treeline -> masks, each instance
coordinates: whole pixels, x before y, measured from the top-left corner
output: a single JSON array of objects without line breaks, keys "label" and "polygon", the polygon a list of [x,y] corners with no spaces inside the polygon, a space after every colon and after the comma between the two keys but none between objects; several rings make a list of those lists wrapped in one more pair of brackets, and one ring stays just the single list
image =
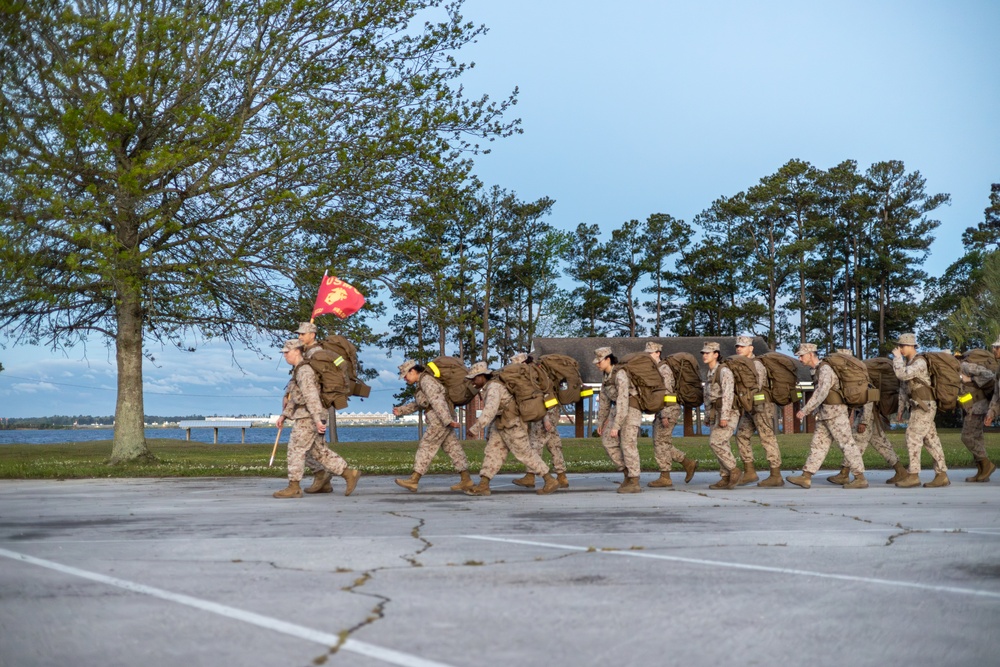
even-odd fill
[{"label": "treeline", "polygon": [[[53,415],[55,416],[20,418],[8,418],[0,419],[0,429],[20,429],[27,428],[38,429],[71,427],[75,424],[79,426],[91,426],[98,425],[111,426],[115,420],[114,416],[95,416],[83,415],[73,416]],[[167,422],[174,423],[183,420],[201,420],[206,418],[200,415],[188,416],[170,416],[164,417],[150,415],[145,417],[146,423],[162,423]]]},{"label": "treeline", "polygon": [[888,351],[899,333],[918,330],[923,346],[958,347],[990,344],[1000,318],[992,317],[1000,291],[996,254],[1000,231],[1000,185],[993,186],[983,220],[963,233],[966,252],[940,277],[930,277],[922,268],[940,223],[934,216],[950,195],[930,192],[923,176],[895,160],[876,163],[863,170],[851,159],[825,170],[793,159],[746,190],[715,200],[690,223],[663,212],[612,227],[604,223],[580,223],[572,233],[558,229],[549,221],[555,202],[548,198],[528,202],[503,189],[478,187],[431,193],[415,207],[387,265],[396,313],[384,345],[420,359],[446,354],[503,361],[541,336],[721,336],[751,333],[764,337],[772,349],[808,340],[826,349],[845,347],[864,357]]}]

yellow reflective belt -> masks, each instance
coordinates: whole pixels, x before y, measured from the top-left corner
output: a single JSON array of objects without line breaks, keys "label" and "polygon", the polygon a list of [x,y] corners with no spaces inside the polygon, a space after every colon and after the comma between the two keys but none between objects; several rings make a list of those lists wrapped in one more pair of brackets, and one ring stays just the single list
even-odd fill
[{"label": "yellow reflective belt", "polygon": [[678,400],[676,395],[670,395],[668,394],[664,396],[664,403],[677,403],[677,399]]},{"label": "yellow reflective belt", "polygon": [[593,395],[595,392],[591,389],[583,389],[585,390],[581,390],[580,395],[581,398],[587,397]]},{"label": "yellow reflective belt", "polygon": [[972,393],[968,393],[959,397],[958,396],[958,401],[963,404],[968,402],[972,400],[973,398]]},{"label": "yellow reflective belt", "polygon": [[757,394],[753,396],[753,400],[756,402],[761,402],[765,401],[766,397],[766,395],[762,394]]},{"label": "yellow reflective belt", "polygon": [[546,401],[545,402],[545,406],[548,410],[549,409],[557,405],[558,405],[559,402],[557,398],[553,398]]},{"label": "yellow reflective belt", "polygon": [[440,370],[434,362],[428,362],[426,366],[432,372],[435,377],[440,378],[441,374]]},{"label": "yellow reflective belt", "polygon": [[338,366],[342,364],[344,360],[343,356],[339,357],[335,360],[334,361],[335,366]]}]

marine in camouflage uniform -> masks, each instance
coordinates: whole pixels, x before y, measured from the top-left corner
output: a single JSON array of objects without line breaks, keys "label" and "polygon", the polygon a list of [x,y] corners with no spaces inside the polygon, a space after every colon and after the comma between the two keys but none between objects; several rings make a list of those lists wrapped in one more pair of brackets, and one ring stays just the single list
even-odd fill
[{"label": "marine in camouflage uniform", "polygon": [[624,472],[624,479],[617,491],[621,493],[641,493],[639,482],[641,470],[638,448],[638,435],[641,423],[641,411],[630,404],[630,398],[639,396],[626,371],[617,366],[617,359],[613,354],[610,347],[602,347],[595,350],[594,364],[604,373],[597,419],[598,433],[602,439],[602,444],[617,469]]},{"label": "marine in camouflage uniform", "polygon": [[934,461],[935,478],[923,486],[930,487],[948,486],[950,482],[941,442],[937,434],[934,420],[937,409],[926,359],[917,356],[915,334],[907,333],[901,335],[893,352],[893,371],[900,383],[900,398],[898,420],[902,420],[904,407],[909,405],[910,415],[906,430],[906,441],[909,457],[907,477],[896,482],[897,487],[907,488],[920,486],[919,473],[921,469],[921,449],[926,448]]},{"label": "marine in camouflage uniform", "polygon": [[848,412],[848,406],[841,400],[831,404],[832,396],[840,393],[840,382],[836,373],[830,365],[821,361],[818,355],[816,344],[802,343],[796,353],[802,363],[813,368],[816,378],[816,387],[808,402],[797,414],[799,420],[815,412],[815,429],[810,444],[810,453],[803,467],[802,475],[788,477],[789,482],[804,488],[810,488],[812,477],[823,464],[831,444],[835,443],[842,449],[845,462],[855,477],[853,481],[843,484],[844,489],[868,488],[862,457],[854,442]]},{"label": "marine in camouflage uniform", "polygon": [[757,484],[762,487],[778,487],[784,485],[781,470],[782,459],[777,439],[774,432],[775,406],[765,390],[769,386],[766,367],[753,353],[753,338],[749,336],[738,336],[736,343],[737,353],[753,361],[757,379],[757,386],[754,393],[753,409],[740,415],[736,431],[736,439],[739,452],[744,465],[744,472],[740,485],[746,485],[759,480],[755,467],[751,439],[755,429],[759,435],[769,466],[770,476],[765,480]]},{"label": "marine in camouflage uniform", "polygon": [[511,452],[525,466],[528,472],[542,476],[545,485],[535,493],[541,495],[550,494],[558,488],[558,483],[541,457],[530,446],[527,426],[519,416],[514,396],[499,379],[493,379],[485,362],[478,362],[471,368],[467,377],[473,380],[476,385],[483,388],[484,406],[477,421],[468,429],[471,434],[481,434],[489,426],[489,436],[485,450],[480,482],[472,489],[464,491],[467,495],[490,496],[490,480],[497,474]]},{"label": "marine in camouflage uniform", "polygon": [[[313,476],[313,482],[308,488],[304,489],[304,493],[332,493],[331,474],[307,451],[305,458],[305,466]],[[302,322],[296,330],[299,341],[303,343],[303,358],[307,360],[323,347],[317,342],[317,326],[310,322]]]},{"label": "marine in camouflage uniform", "polygon": [[[552,468],[556,473],[556,478],[559,484],[559,488],[568,488],[568,481],[566,477],[566,466],[561,444],[561,439],[557,428],[560,417],[560,408],[558,402],[552,407],[548,409],[545,418],[528,424],[529,440],[532,447],[540,456],[544,450],[548,450],[552,460]],[[511,359],[511,363],[518,363],[530,365],[536,372],[541,384],[550,384],[550,380],[544,369],[540,367],[528,353],[517,353]],[[516,485],[528,488],[535,488],[535,475],[529,472],[519,479],[512,481]]]},{"label": "marine in camouflage uniform", "polygon": [[[652,433],[654,457],[660,471],[660,477],[648,483],[647,486],[655,488],[668,488],[673,486],[670,474],[673,462],[679,463],[685,471],[685,483],[690,482],[698,465],[697,461],[689,458],[673,444],[673,430],[681,415],[681,407],[677,400],[675,379],[669,364],[661,363],[662,345],[651,341],[646,343],[645,352],[650,354],[656,363],[665,387],[667,399],[665,406],[654,418],[652,424]],[[673,401],[668,400],[672,397]]]},{"label": "marine in camouflage uniform", "polygon": [[[973,455],[977,466],[977,474],[965,480],[969,482],[988,482],[996,466],[989,458],[985,447],[984,428],[987,420],[991,423],[998,413],[995,404],[1000,404],[996,390],[998,379],[994,373],[981,365],[963,361],[961,366],[962,378],[966,390],[973,395],[973,402],[968,408],[963,420],[962,441]],[[994,394],[991,400],[987,401],[983,390],[991,385],[994,385]],[[1000,338],[993,345],[992,350],[995,358],[1000,358]]]},{"label": "marine in camouflage uniform", "polygon": [[418,445],[412,475],[407,479],[395,479],[396,484],[413,492],[417,491],[420,478],[425,475],[438,451],[443,448],[462,479],[450,489],[454,491],[464,491],[474,487],[468,471],[468,459],[454,431],[459,425],[455,418],[455,407],[448,399],[447,389],[444,384],[429,374],[413,360],[408,360],[399,366],[400,378],[416,386],[414,399],[402,406],[392,408],[394,416],[404,416],[423,410],[427,426]]},{"label": "marine in camouflage uniform", "polygon": [[349,468],[345,460],[325,446],[322,435],[326,432],[327,412],[320,402],[318,381],[312,368],[304,362],[302,353],[303,345],[298,339],[285,342],[282,351],[287,362],[293,366],[291,379],[286,387],[284,407],[277,423],[279,430],[288,419],[294,422],[287,453],[288,487],[273,494],[277,498],[296,498],[302,496],[300,481],[303,475],[305,457],[308,452],[329,473],[343,477],[347,483],[346,495],[351,495],[361,474],[357,470]]},{"label": "marine in camouflage uniform", "polygon": [[719,344],[714,342],[706,342],[701,350],[703,361],[709,368],[705,406],[707,410],[710,427],[709,445],[720,463],[720,481],[709,486],[713,489],[728,489],[735,488],[741,480],[743,472],[738,466],[732,452],[730,442],[739,418],[739,410],[734,406],[735,396],[735,380],[731,369],[720,364],[721,354]]}]

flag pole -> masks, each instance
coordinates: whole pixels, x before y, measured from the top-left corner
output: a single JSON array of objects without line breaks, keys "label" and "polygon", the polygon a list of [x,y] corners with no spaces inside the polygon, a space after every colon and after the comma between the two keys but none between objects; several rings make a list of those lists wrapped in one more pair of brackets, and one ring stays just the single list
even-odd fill
[{"label": "flag pole", "polygon": [[281,433],[283,426],[278,428],[278,430],[269,463],[268,467],[272,467],[276,453]]},{"label": "flag pole", "polygon": [[[328,274],[328,270],[324,270],[324,273],[323,278],[321,281],[321,288],[323,283],[324,283],[326,279]],[[310,324],[314,323],[315,316],[310,317]]]}]

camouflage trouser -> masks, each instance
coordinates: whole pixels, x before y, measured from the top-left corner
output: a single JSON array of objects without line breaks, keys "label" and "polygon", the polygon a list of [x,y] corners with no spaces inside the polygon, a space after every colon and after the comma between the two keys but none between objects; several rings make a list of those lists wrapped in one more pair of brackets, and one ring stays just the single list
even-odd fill
[{"label": "camouflage trouser", "polygon": [[803,471],[815,474],[821,467],[827,455],[831,444],[835,443],[842,449],[845,465],[856,475],[865,471],[864,464],[860,453],[854,442],[850,422],[845,414],[833,418],[815,421],[815,429],[810,444],[810,453],[803,467]]},{"label": "camouflage trouser", "polygon": [[735,413],[730,413],[726,428],[720,425],[721,418],[717,413],[711,421],[709,443],[710,448],[716,456],[720,464],[720,476],[727,475],[738,466],[731,448],[730,441],[735,429],[735,422],[738,417]]},{"label": "camouflage trouser", "polygon": [[963,421],[962,434],[961,438],[963,443],[977,460],[986,459],[987,455],[984,437],[984,414],[965,413]]},{"label": "camouflage trouser", "polygon": [[562,452],[561,441],[557,428],[559,416],[559,407],[548,410],[549,419],[554,429],[550,431],[545,430],[544,421],[534,422],[529,425],[529,438],[532,447],[540,456],[544,448],[548,450],[552,459],[552,469],[560,475],[566,472],[565,460]]},{"label": "camouflage trouser", "polygon": [[881,455],[890,466],[894,466],[898,463],[899,459],[887,437],[883,428],[881,416],[875,415],[873,410],[873,415],[870,422],[862,421],[866,431],[855,434],[854,439],[859,452],[863,455],[870,444],[877,453]]},{"label": "camouflage trouser", "polygon": [[326,446],[322,435],[318,433],[314,421],[308,418],[294,420],[294,424],[288,445],[287,459],[288,477],[290,481],[299,481],[303,478],[305,458],[309,455],[322,468],[336,475],[341,475],[348,467],[345,460]]},{"label": "camouflage trouser", "polygon": [[432,420],[424,432],[415,455],[414,472],[425,475],[433,459],[442,447],[451,460],[457,472],[465,472],[468,468],[468,462],[464,450],[456,437],[455,430],[449,426],[441,424]]},{"label": "camouflage trouser", "polygon": [[658,414],[653,421],[652,432],[654,457],[661,472],[669,472],[674,462],[682,462],[686,457],[685,453],[674,446],[672,440],[673,435],[672,432],[673,428],[664,426]]},{"label": "camouflage trouser", "polygon": [[782,461],[779,447],[774,431],[774,404],[767,401],[753,407],[752,411],[741,415],[736,432],[736,439],[741,459],[745,462],[752,462],[754,457],[751,442],[751,438],[755,429],[758,433],[770,468],[780,468]]},{"label": "camouflage trouser", "polygon": [[527,427],[522,423],[512,428],[500,429],[495,426],[490,429],[489,438],[484,453],[483,465],[479,474],[484,477],[492,478],[497,474],[511,452],[517,460],[524,464],[527,472],[539,475],[543,475],[549,473],[549,468],[539,454],[532,449],[529,440]]},{"label": "camouflage trouser", "polygon": [[[640,460],[637,443],[639,429],[641,424],[642,414],[639,410],[625,404],[616,404],[602,429],[602,444],[618,471],[627,471],[629,477],[639,477],[641,470]],[[616,438],[612,438],[610,434],[615,420],[615,413],[621,406],[628,410],[626,419]]]},{"label": "camouflage trouser", "polygon": [[921,469],[921,449],[925,447],[933,459],[935,473],[943,473],[947,471],[942,445],[936,431],[934,420],[936,413],[936,404],[929,410],[923,410],[916,407],[911,407],[909,420],[906,430],[906,442],[909,455],[908,469],[909,473],[919,473]]}]

